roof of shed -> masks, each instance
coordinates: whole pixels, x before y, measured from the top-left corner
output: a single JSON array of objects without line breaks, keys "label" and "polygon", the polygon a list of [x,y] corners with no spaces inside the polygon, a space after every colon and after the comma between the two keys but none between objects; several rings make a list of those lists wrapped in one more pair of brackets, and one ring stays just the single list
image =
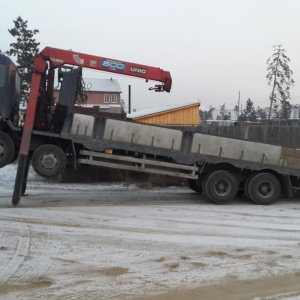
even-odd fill
[{"label": "roof of shed", "polygon": [[192,103],[176,104],[172,105],[168,105],[151,108],[135,112],[131,113],[132,114],[127,114],[127,118],[133,119],[151,115],[162,113],[190,106],[197,105],[199,106],[201,104],[198,102],[194,102]]}]

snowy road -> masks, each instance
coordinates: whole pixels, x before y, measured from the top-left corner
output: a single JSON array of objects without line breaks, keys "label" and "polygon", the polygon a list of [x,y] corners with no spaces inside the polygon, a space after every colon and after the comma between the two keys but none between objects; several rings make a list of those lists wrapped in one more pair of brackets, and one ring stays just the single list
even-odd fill
[{"label": "snowy road", "polygon": [[[209,203],[206,198],[183,188],[169,188],[153,190],[145,190],[119,185],[100,185],[50,184],[30,174],[27,197],[22,197],[20,207],[14,208],[10,205],[15,172],[10,166],[0,170],[0,299],[139,299],[153,295],[157,299],[300,299],[300,200],[287,201],[281,200],[271,206],[257,206],[242,198],[228,205],[220,206]],[[241,282],[247,284],[249,292],[245,294],[246,288],[240,289]],[[224,288],[222,296],[215,294],[216,290]],[[266,283],[259,288],[259,281]]]}]

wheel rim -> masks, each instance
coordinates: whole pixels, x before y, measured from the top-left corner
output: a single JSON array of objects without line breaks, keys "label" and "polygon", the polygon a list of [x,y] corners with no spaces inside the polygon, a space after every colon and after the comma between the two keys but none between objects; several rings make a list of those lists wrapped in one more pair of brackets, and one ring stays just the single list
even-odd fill
[{"label": "wheel rim", "polygon": [[44,177],[49,178],[54,177],[58,175],[65,169],[66,165],[66,156],[63,150],[57,146],[49,144],[46,144],[36,149],[32,156],[32,165],[37,174]]},{"label": "wheel rim", "polygon": [[227,181],[223,179],[221,179],[216,182],[214,186],[214,189],[217,194],[221,196],[225,196],[229,194],[231,190],[231,186],[230,182]]},{"label": "wheel rim", "polygon": [[252,201],[257,204],[264,205],[268,205],[272,203],[277,200],[280,195],[281,187],[281,185],[279,181],[275,175],[268,173],[258,173],[250,179],[248,187],[248,190],[249,196]]},{"label": "wheel rim", "polygon": [[50,153],[46,153],[48,154],[43,155],[40,163],[43,168],[47,170],[51,170],[55,168],[56,167],[58,163],[58,159],[57,158],[54,154]]},{"label": "wheel rim", "polygon": [[236,179],[233,174],[232,174],[227,171],[221,170],[217,170],[210,173],[206,179],[205,177],[204,189],[205,193],[209,199],[216,203],[226,203],[234,199],[236,195],[238,188],[238,183]]},{"label": "wheel rim", "polygon": [[263,198],[267,198],[271,197],[274,193],[274,185],[267,181],[260,183],[258,187],[258,192],[261,197]]}]

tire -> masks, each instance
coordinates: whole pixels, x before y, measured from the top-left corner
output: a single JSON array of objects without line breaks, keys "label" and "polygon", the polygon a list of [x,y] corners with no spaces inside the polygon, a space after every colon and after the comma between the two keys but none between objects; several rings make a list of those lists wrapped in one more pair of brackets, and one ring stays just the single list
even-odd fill
[{"label": "tire", "polygon": [[37,148],[33,154],[32,159],[32,164],[33,168],[37,174],[43,177],[48,178],[54,177],[58,175],[65,169],[66,165],[66,158],[65,154],[62,149],[54,145],[47,144]]},{"label": "tire", "polygon": [[268,205],[273,203],[279,198],[281,191],[281,187],[280,182],[277,177],[272,174],[268,173],[259,173],[252,177],[252,178],[249,183],[248,187],[248,191],[250,199],[255,203],[261,205]]},{"label": "tire", "polygon": [[15,152],[13,157],[11,161],[9,162],[12,163],[14,162],[18,159],[19,155],[19,150],[17,149],[15,149]]},{"label": "tire", "polygon": [[244,184],[244,191],[247,198],[252,201],[249,194],[248,190],[249,188],[249,184],[253,177],[257,175],[257,173],[255,173],[250,175],[249,175]]},{"label": "tire", "polygon": [[202,193],[203,192],[202,183],[203,176],[202,174],[198,176],[198,179],[191,179],[189,178],[185,181],[187,181],[187,186],[192,190],[198,193]]},{"label": "tire", "polygon": [[1,131],[0,132],[0,168],[1,168],[12,162],[15,154],[15,147],[13,142],[9,135]]},{"label": "tire", "polygon": [[203,176],[202,185],[201,184],[203,192],[206,194],[205,186],[207,179],[212,173],[217,172],[215,171],[211,171],[207,173]]},{"label": "tire", "polygon": [[220,171],[215,171],[208,176],[205,183],[205,190],[206,194],[210,200],[218,204],[223,204],[228,202],[234,199],[237,193],[239,186],[238,182],[235,176],[227,171],[219,170]]}]

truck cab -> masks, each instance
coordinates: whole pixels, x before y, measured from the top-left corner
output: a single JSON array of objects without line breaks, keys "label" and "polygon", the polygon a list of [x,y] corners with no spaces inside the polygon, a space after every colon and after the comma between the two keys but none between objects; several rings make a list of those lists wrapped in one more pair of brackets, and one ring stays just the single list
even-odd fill
[{"label": "truck cab", "polygon": [[9,119],[11,121],[15,123],[16,119],[18,116],[18,111],[20,100],[20,76],[15,65],[11,59],[0,52],[0,121]]}]

